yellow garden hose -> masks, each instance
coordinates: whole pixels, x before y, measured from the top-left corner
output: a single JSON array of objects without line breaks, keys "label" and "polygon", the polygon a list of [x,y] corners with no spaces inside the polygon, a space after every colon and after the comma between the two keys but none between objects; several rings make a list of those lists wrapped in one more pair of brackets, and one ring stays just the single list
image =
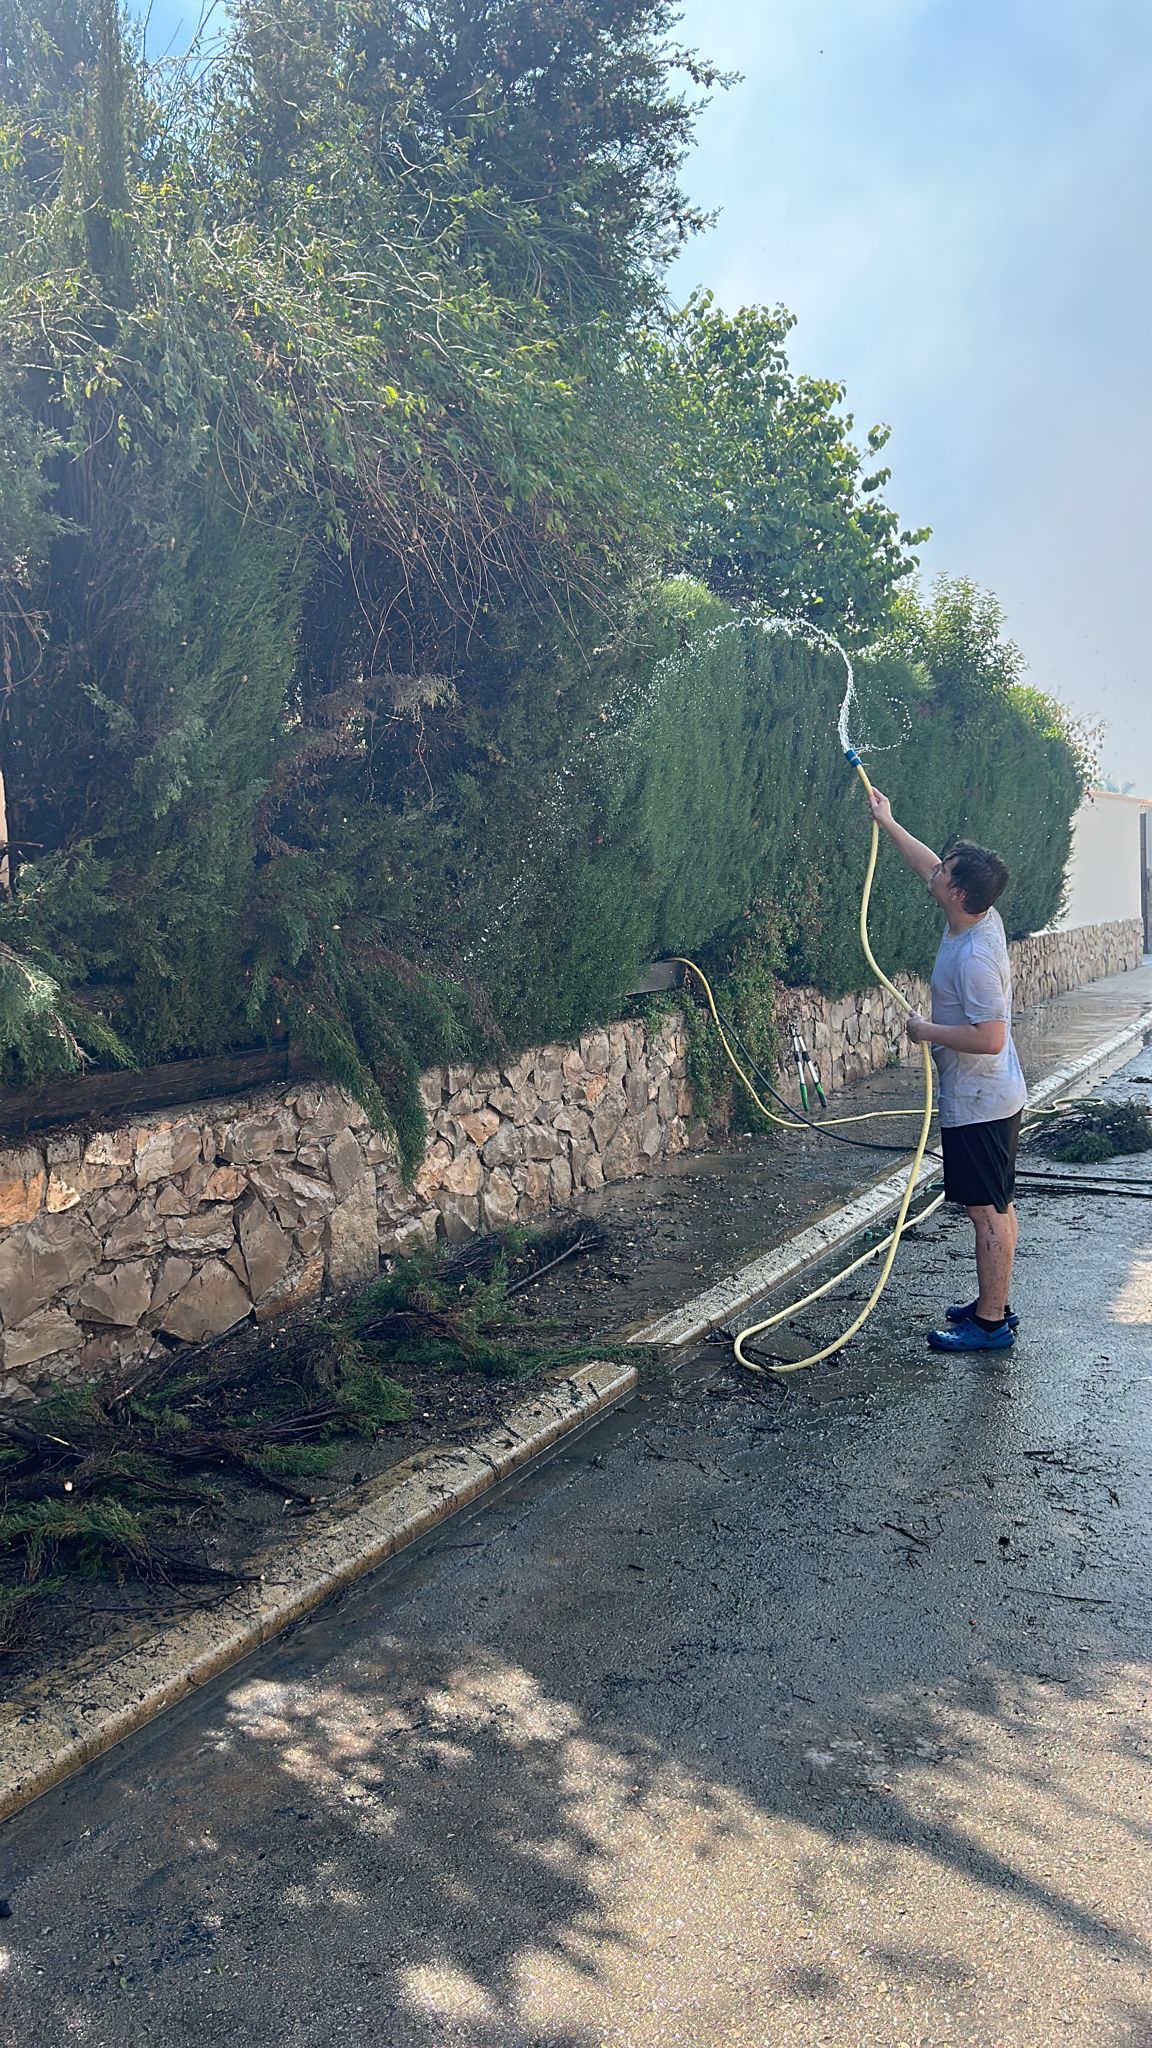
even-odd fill
[{"label": "yellow garden hose", "polygon": [[[928,1044],[922,1044],[924,1096],[918,1140],[908,1178],[893,1229],[888,1237],[803,1298],[784,1307],[762,1321],[740,1331],[734,1342],[735,1358],[749,1370],[769,1376],[788,1374],[812,1367],[838,1352],[866,1323],[886,1286],[899,1246],[927,1146],[933,1106],[932,1062]],[[837,1339],[804,1359],[762,1366],[745,1356],[744,1342],[778,1325],[827,1293],[832,1287],[882,1252],[886,1253],[879,1277],[863,1309]],[[863,952],[876,978],[908,1013],[913,1006],[878,965],[870,945],[868,915],[878,854],[879,828],[873,817],[869,857],[861,898],[859,928]],[[681,960],[700,980],[725,1052],[755,1104],[768,1119],[787,1128],[801,1127],[769,1111],[735,1054],[718,1015],[713,993],[705,975],[693,961]],[[870,799],[872,792],[871,782],[855,750],[848,748],[845,755],[858,774]],[[920,1223],[940,1206],[945,1196],[939,1195],[914,1220]],[[825,1120],[837,1124],[868,1120],[867,1115]],[[872,1115],[905,1115],[917,1112],[883,1110]]]}]

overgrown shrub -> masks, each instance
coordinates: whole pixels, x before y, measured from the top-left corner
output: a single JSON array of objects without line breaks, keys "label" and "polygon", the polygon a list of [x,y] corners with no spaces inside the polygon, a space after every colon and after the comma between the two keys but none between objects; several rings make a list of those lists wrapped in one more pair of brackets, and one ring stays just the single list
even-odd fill
[{"label": "overgrown shrub", "polygon": [[[882,647],[860,661],[861,733],[897,747],[869,761],[913,830],[938,842],[958,832],[997,844],[1014,872],[1004,914],[1014,932],[1037,928],[1056,907],[1080,769],[1058,711],[1026,691],[993,607],[958,585],[926,608],[894,598],[913,560],[830,387],[790,375],[781,316],[695,314],[664,358],[648,332],[659,309],[659,263],[693,221],[675,180],[691,121],[668,0],[511,0],[480,23],[463,0],[309,0],[233,10],[218,64],[186,67],[171,88],[126,54],[116,0],[12,0],[0,71],[0,751],[16,890],[0,903],[0,1084],[96,1060],[160,1061],[288,1035],[394,1128],[409,1164],[423,1147],[419,1070],[439,1059],[494,1056],[604,1020],[652,955],[689,952],[728,972],[762,1054],[776,973],[843,991],[861,978],[854,917],[866,830],[860,791],[833,742],[843,675],[836,657],[745,624],[698,583],[662,580],[666,564],[690,560],[726,591],[827,617],[855,637],[892,622]],[[875,895],[874,942],[890,967],[927,965],[937,922],[928,901],[886,860]],[[788,416],[742,510],[728,488],[762,422]],[[710,360],[727,365],[713,404],[725,462],[708,474]]]}]

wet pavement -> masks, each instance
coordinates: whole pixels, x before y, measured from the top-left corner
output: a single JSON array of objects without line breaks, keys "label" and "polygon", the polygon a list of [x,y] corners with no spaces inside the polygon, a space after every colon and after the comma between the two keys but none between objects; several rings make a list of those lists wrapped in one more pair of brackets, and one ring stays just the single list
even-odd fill
[{"label": "wet pavement", "polygon": [[[576,1338],[627,1329],[699,1293],[753,1257],[783,1242],[870,1182],[886,1177],[908,1156],[901,1141],[918,1126],[909,1118],[844,1129],[849,1145],[826,1135],[793,1131],[735,1137],[726,1147],[682,1156],[651,1176],[610,1186],[584,1201],[581,1210],[600,1219],[611,1233],[607,1254],[592,1264],[575,1260],[532,1291],[544,1314],[565,1325]],[[1141,969],[1105,979],[1020,1012],[1014,1031],[1027,1081],[1031,1084],[1087,1053],[1148,1010],[1152,1026],[1152,957]],[[833,1095],[830,1106],[833,1116],[920,1105],[920,1063],[916,1060],[878,1073]],[[860,1144],[875,1137],[887,1151]]]},{"label": "wet pavement", "polygon": [[[242,2043],[253,2048],[837,2048],[1152,2048],[1152,1929],[1148,1907],[1152,1583],[1152,1153],[1082,1171],[1085,1193],[1034,1196],[1022,1207],[1018,1350],[1006,1357],[937,1360],[923,1348],[924,1323],[970,1287],[969,1226],[944,1211],[910,1241],[876,1316],[841,1364],[782,1384],[740,1374],[707,1349],[501,1495],[8,1825],[1,1839],[10,1916],[0,1927],[0,2039],[16,2048]],[[1146,1049],[1107,1090],[1148,1100],[1152,1057]],[[802,1319],[808,1338],[831,1336],[850,1296],[832,1297]],[[1137,1187],[1137,1199],[1090,1191],[1108,1177]]]}]

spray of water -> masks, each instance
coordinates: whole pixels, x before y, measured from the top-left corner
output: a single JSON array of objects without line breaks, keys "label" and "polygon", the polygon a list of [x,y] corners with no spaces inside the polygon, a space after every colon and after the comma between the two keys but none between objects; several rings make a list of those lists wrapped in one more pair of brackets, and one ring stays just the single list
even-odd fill
[{"label": "spray of water", "polygon": [[849,725],[857,702],[854,665],[846,649],[833,635],[811,621],[788,614],[769,614],[765,615],[745,615],[717,626],[706,636],[712,641],[726,633],[747,628],[757,630],[769,636],[777,634],[823,648],[839,657],[845,672],[845,688],[838,719],[838,734],[841,747],[846,753],[854,748]]}]

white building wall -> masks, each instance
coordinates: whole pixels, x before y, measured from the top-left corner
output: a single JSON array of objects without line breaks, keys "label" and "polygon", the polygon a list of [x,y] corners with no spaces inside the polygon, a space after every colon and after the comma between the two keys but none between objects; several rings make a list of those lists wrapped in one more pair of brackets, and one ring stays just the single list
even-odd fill
[{"label": "white building wall", "polygon": [[1140,819],[1142,810],[1152,809],[1152,804],[1142,799],[1098,791],[1090,793],[1076,816],[1066,883],[1066,908],[1057,926],[1062,929],[1141,918],[1141,856]]}]

